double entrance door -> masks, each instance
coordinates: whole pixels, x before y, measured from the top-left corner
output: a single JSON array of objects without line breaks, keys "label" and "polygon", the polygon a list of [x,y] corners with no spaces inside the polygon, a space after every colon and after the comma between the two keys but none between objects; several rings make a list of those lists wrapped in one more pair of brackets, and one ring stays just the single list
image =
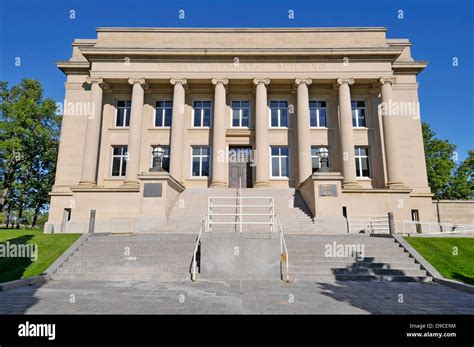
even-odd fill
[{"label": "double entrance door", "polygon": [[229,147],[229,188],[237,188],[241,185],[242,188],[247,188],[252,187],[252,168],[251,163],[252,147]]}]

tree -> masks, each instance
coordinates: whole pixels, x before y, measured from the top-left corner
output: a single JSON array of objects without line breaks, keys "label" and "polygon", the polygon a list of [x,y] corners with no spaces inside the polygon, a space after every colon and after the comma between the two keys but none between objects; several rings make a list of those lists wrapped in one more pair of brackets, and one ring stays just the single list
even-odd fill
[{"label": "tree", "polygon": [[0,212],[7,206],[9,211],[16,209],[21,220],[24,209],[33,209],[39,213],[49,200],[47,195],[53,182],[59,138],[60,118],[56,113],[56,103],[51,99],[43,97],[43,92],[39,81],[30,79],[23,79],[20,84],[8,89],[7,82],[0,82],[0,165],[1,185]]},{"label": "tree", "polygon": [[468,151],[468,158],[457,166],[454,159],[456,146],[445,140],[438,139],[427,123],[423,123],[422,125],[428,181],[435,199],[460,200],[473,198],[474,189],[473,185],[474,155],[474,151]]}]

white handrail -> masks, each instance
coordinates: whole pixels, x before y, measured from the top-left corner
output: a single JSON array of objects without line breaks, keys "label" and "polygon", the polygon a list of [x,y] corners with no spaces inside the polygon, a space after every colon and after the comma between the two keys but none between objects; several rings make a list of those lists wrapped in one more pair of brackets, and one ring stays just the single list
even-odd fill
[{"label": "white handrail", "polygon": [[290,282],[289,271],[289,256],[287,248],[286,241],[283,232],[283,230],[279,219],[276,215],[275,217],[277,221],[278,227],[280,231],[280,240],[281,256],[283,261],[283,256],[285,256],[286,274],[285,279],[283,279],[287,282]]},{"label": "white handrail", "polygon": [[191,273],[192,275],[191,279],[194,281],[196,280],[196,275],[197,261],[196,256],[197,258],[197,252],[199,248],[199,245],[203,229],[207,225],[207,214],[206,214],[203,219],[201,223],[201,225],[193,255],[193,260]]}]

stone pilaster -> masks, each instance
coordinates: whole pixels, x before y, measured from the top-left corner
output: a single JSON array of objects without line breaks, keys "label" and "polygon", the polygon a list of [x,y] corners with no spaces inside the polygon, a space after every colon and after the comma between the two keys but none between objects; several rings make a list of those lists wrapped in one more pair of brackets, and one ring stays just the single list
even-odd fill
[{"label": "stone pilaster", "polygon": [[256,114],[255,129],[256,143],[256,178],[254,187],[266,187],[270,186],[269,179],[269,155],[268,132],[268,117],[267,94],[267,85],[271,83],[269,78],[262,79],[256,78],[253,81],[256,86],[256,108],[255,106]]},{"label": "stone pilaster", "polygon": [[308,86],[312,83],[311,79],[308,78],[304,79],[296,79],[295,82],[297,86],[297,130],[298,152],[298,170],[299,172],[298,183],[304,182],[312,173],[311,149],[310,126],[310,118],[309,101]]},{"label": "stone pilaster", "polygon": [[397,140],[395,131],[396,127],[394,116],[391,113],[391,105],[393,101],[392,90],[392,85],[397,82],[395,77],[382,77],[379,81],[381,85],[381,90],[382,104],[379,106],[382,113],[382,119],[384,135],[384,143],[387,172],[387,185],[391,188],[401,188],[404,186],[402,181],[401,166],[399,148],[399,143]]},{"label": "stone pilaster", "polygon": [[350,85],[354,84],[354,78],[338,78],[337,83],[339,103],[340,131],[340,136],[342,155],[342,164],[344,180],[343,181],[343,188],[359,188],[360,186],[357,182],[355,160],[355,155],[354,140],[352,120],[352,112],[350,90]]},{"label": "stone pilaster", "polygon": [[187,80],[183,78],[179,79],[173,78],[169,81],[174,87],[173,100],[172,121],[170,145],[170,175],[179,182],[183,183],[183,159],[184,133],[186,120],[185,113],[185,87]]},{"label": "stone pilaster", "polygon": [[102,78],[94,78],[88,77],[85,82],[91,85],[90,97],[93,113],[89,115],[87,120],[83,159],[81,177],[79,185],[84,186],[96,186],[97,165],[99,152],[100,130],[101,132],[103,89],[106,89],[107,87]]},{"label": "stone pilaster", "polygon": [[217,79],[212,79],[212,84],[215,85],[214,106],[214,112],[212,125],[213,129],[212,160],[212,180],[211,187],[226,187],[226,128],[226,85],[228,85],[228,78]]}]

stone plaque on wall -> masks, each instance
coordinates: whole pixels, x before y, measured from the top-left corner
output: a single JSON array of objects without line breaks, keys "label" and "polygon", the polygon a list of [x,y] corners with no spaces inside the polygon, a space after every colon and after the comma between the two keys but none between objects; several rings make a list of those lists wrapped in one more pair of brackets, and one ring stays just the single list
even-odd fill
[{"label": "stone plaque on wall", "polygon": [[145,183],[144,186],[144,191],[143,196],[146,197],[162,197],[162,183]]},{"label": "stone plaque on wall", "polygon": [[333,184],[320,184],[319,187],[319,196],[322,197],[337,197],[337,185]]}]

